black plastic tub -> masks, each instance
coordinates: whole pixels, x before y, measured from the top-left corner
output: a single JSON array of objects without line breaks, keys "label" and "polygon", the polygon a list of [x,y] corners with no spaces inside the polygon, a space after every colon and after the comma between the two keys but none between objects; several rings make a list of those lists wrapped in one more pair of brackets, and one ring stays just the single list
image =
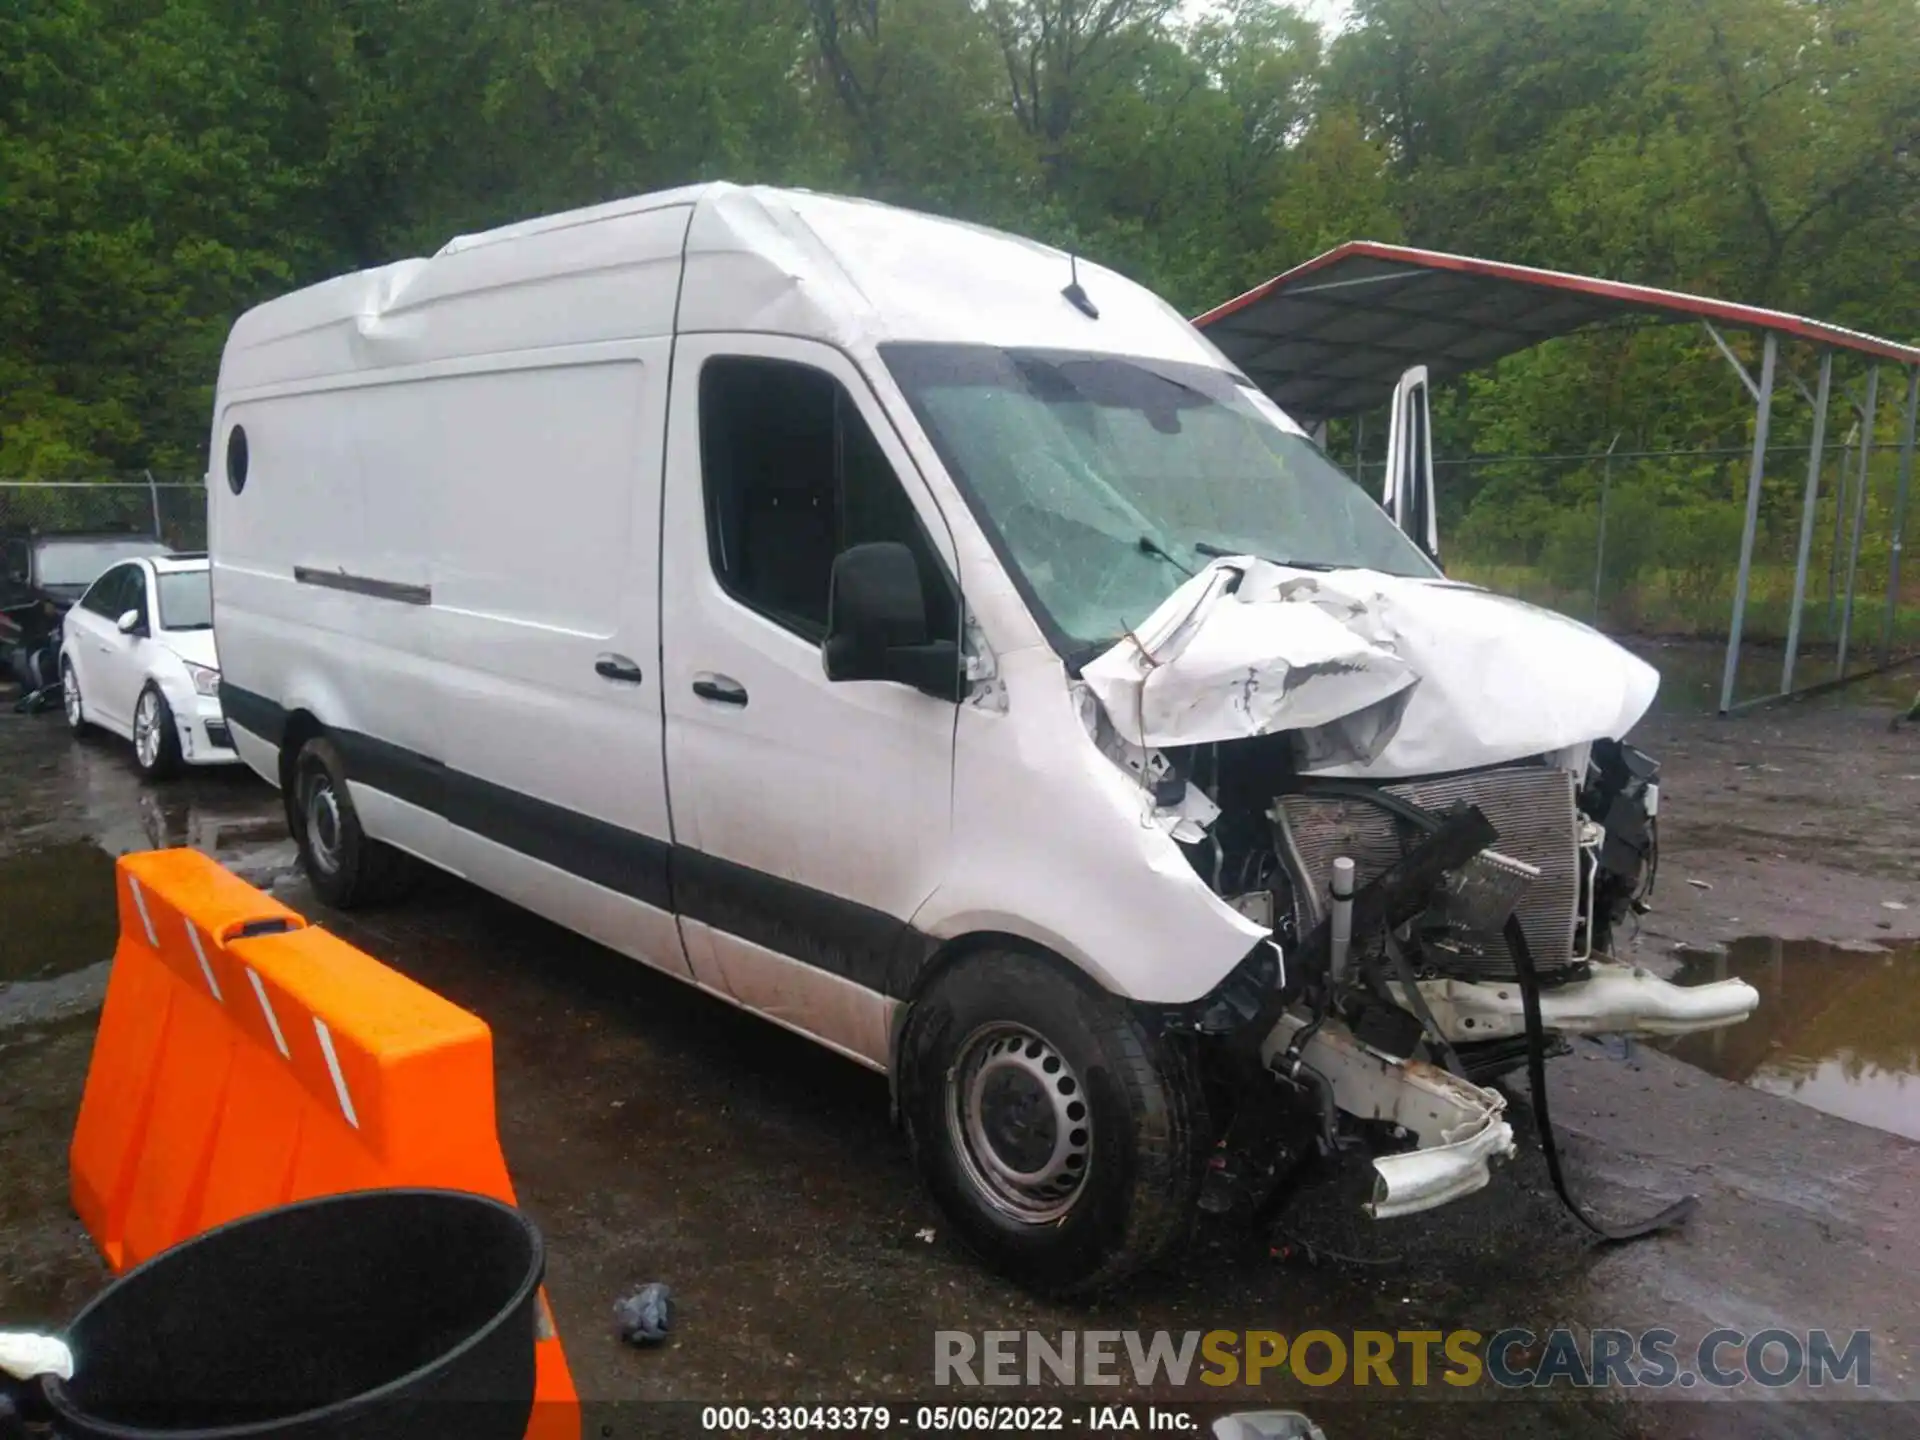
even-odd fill
[{"label": "black plastic tub", "polygon": [[73,1380],[43,1384],[59,1435],[75,1440],[372,1440],[522,1440],[534,1395],[537,1290],[544,1272],[544,1245],[538,1230],[519,1211],[486,1197],[446,1189],[353,1191],[257,1214],[196,1236],[127,1273],[84,1308],[65,1334],[76,1360]]}]

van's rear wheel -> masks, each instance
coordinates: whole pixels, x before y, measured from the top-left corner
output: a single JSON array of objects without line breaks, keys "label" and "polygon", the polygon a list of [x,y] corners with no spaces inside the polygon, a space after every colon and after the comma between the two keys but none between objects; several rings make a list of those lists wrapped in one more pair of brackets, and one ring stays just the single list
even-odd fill
[{"label": "van's rear wheel", "polygon": [[307,740],[295,760],[293,788],[287,798],[288,819],[307,875],[319,897],[336,908],[349,910],[400,896],[417,877],[417,863],[408,855],[365,835],[349,793],[337,748],[324,736]]},{"label": "van's rear wheel", "polygon": [[994,1268],[1039,1291],[1064,1294],[1105,1288],[1164,1257],[1184,1239],[1191,1223],[1205,1156],[1205,1103],[1186,1053],[1145,1028],[1125,1004],[1032,955],[994,950],[965,957],[939,976],[910,1014],[901,1042],[899,1098],[917,1163],[935,1199],[965,1242]]}]

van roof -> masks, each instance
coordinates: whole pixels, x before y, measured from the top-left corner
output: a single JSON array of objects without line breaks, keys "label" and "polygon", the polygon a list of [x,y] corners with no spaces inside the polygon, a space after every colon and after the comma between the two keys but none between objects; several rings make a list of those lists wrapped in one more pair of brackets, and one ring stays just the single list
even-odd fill
[{"label": "van roof", "polygon": [[987,228],[868,201],[809,192],[713,183],[630,198],[455,237],[430,258],[411,259],[327,281],[257,307],[235,324],[222,364],[221,391],[227,395],[306,378],[412,365],[484,353],[701,331],[771,333],[817,339],[858,354],[889,341],[968,342],[1139,355],[1233,368],[1179,314],[1150,292],[1106,268],[1080,259],[1077,276],[1100,313],[1089,318],[1063,296],[1076,264],[1065,251]]}]

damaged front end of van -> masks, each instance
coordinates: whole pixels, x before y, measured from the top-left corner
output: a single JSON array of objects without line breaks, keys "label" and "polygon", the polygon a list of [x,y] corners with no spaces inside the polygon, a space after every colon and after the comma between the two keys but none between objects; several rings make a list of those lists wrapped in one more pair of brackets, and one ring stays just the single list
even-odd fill
[{"label": "damaged front end of van", "polygon": [[[1543,1062],[1573,1034],[1683,1034],[1742,1021],[1758,994],[1739,979],[1683,989],[1613,955],[1620,929],[1648,906],[1658,867],[1659,764],[1621,739],[1651,704],[1658,675],[1588,626],[1466,585],[1357,570],[1313,572],[1248,557],[1223,557],[1186,582],[1131,634],[1082,666],[1076,695],[1083,723],[1102,753],[1141,785],[1143,812],[1169,836],[1220,900],[1272,936],[1204,999],[1163,1012],[1167,1027],[1192,1034],[1228,1113],[1200,1195],[1203,1210],[1260,1205],[1301,1155],[1368,1147],[1375,1177],[1368,1213],[1380,1220],[1424,1211],[1482,1189],[1517,1143],[1496,1078],[1527,1069],[1538,1091]],[[1540,1128],[1557,1187],[1567,1196],[1548,1124]],[[1671,1222],[1684,1207],[1673,1207],[1630,1231]]]}]

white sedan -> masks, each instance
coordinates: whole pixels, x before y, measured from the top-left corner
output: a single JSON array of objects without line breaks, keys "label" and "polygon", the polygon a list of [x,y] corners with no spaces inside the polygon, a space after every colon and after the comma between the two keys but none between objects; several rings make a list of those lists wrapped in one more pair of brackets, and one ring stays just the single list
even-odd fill
[{"label": "white sedan", "polygon": [[129,559],[104,571],[65,617],[60,665],[68,727],[78,736],[97,726],[132,740],[139,770],[152,779],[173,773],[182,765],[230,764],[237,761],[218,697],[220,679],[212,626],[209,562],[203,554]]}]

